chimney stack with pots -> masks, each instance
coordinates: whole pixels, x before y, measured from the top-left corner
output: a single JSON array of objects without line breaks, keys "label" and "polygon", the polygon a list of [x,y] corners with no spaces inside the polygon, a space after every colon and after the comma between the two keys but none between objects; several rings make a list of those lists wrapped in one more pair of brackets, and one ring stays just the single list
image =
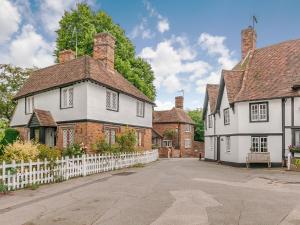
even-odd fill
[{"label": "chimney stack with pots", "polygon": [[102,61],[107,69],[113,72],[114,72],[114,60],[115,42],[115,38],[110,34],[106,32],[102,32],[95,35],[94,41],[93,54],[93,58]]},{"label": "chimney stack with pots", "polygon": [[179,96],[175,97],[175,107],[178,108],[183,109],[184,99],[184,97],[182,96]]},{"label": "chimney stack with pots", "polygon": [[254,50],[255,50],[256,46],[256,38],[257,36],[255,31],[253,27],[251,26],[249,26],[249,27],[241,31],[241,46],[242,60],[246,57],[249,51]]},{"label": "chimney stack with pots", "polygon": [[59,55],[59,63],[64,63],[72,60],[75,59],[75,52],[71,50],[64,50],[60,52]]}]

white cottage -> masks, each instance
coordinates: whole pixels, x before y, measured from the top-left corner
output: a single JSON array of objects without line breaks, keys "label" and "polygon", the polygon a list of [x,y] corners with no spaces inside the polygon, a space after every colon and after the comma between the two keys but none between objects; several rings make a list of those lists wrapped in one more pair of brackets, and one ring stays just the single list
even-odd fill
[{"label": "white cottage", "polygon": [[55,145],[60,148],[64,148],[73,143],[82,143],[86,146],[88,150],[92,150],[92,146],[100,137],[105,138],[109,144],[114,144],[116,135],[127,127],[130,127],[136,130],[139,147],[145,149],[151,149],[152,115],[153,107],[154,103],[146,96],[129,82],[120,74],[114,68],[114,62],[115,38],[107,32],[95,35],[93,57],[83,56],[75,59],[75,54],[72,50],[67,50],[60,52],[59,59],[59,64],[44,68],[33,72],[15,97],[17,104],[15,111],[11,120],[11,126],[19,130],[23,139],[33,139],[51,146]]},{"label": "white cottage", "polygon": [[288,151],[289,145],[300,145],[300,39],[288,41],[262,48],[256,49],[256,32],[251,26],[241,32],[242,40],[242,60],[231,70],[222,70],[221,80],[219,85],[207,85],[206,95],[204,104],[205,136],[205,158],[208,160],[213,160],[235,165],[245,165],[247,156],[250,152],[255,153],[259,153],[264,152],[269,153],[272,164],[282,165],[285,161]]}]

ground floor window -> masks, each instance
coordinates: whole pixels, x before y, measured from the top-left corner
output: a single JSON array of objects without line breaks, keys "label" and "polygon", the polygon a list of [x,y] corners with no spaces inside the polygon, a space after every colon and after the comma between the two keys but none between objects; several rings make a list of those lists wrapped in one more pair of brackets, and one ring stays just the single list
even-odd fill
[{"label": "ground floor window", "polygon": [[139,146],[143,146],[143,134],[144,132],[140,130],[137,130],[136,133],[136,145]]},{"label": "ground floor window", "polygon": [[225,138],[226,144],[226,152],[230,152],[231,150],[231,143],[230,136],[226,136]]},{"label": "ground floor window", "polygon": [[35,128],[34,131],[34,141],[38,143],[39,143],[40,139],[40,129],[39,128]]},{"label": "ground floor window", "polygon": [[214,149],[214,137],[210,137],[210,150],[213,151]]},{"label": "ground floor window", "polygon": [[191,148],[192,142],[191,144],[191,139],[185,139],[185,148]]},{"label": "ground floor window", "polygon": [[105,138],[106,142],[111,145],[115,144],[116,142],[116,138],[117,128],[112,128],[106,127],[104,130]]},{"label": "ground floor window", "polygon": [[74,137],[75,135],[74,128],[63,128],[63,147],[65,148],[73,144],[74,144]]},{"label": "ground floor window", "polygon": [[267,137],[251,137],[251,151],[254,152],[267,152]]},{"label": "ground floor window", "polygon": [[163,147],[172,147],[172,140],[163,140]]},{"label": "ground floor window", "polygon": [[295,146],[300,146],[300,130],[296,130],[295,133]]}]

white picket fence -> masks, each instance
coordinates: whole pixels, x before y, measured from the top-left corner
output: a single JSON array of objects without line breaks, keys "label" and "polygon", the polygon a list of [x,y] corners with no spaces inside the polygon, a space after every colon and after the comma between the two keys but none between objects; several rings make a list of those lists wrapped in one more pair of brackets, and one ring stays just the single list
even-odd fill
[{"label": "white picket fence", "polygon": [[145,164],[158,160],[158,150],[153,150],[140,153],[127,153],[115,155],[101,155],[97,154],[93,155],[84,155],[80,157],[64,157],[59,160],[52,162],[46,160],[42,161],[38,160],[34,162],[33,161],[17,163],[13,162],[8,165],[4,161],[0,167],[0,179],[8,188],[8,190],[15,190],[25,188],[33,184],[43,184],[63,181],[73,177],[77,177],[82,176],[125,168],[138,164]]}]

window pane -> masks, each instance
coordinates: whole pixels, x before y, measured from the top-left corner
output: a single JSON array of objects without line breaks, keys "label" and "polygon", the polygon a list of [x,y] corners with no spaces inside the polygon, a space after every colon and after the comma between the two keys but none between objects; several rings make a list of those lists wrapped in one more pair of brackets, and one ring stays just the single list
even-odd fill
[{"label": "window pane", "polygon": [[108,90],[106,93],[106,107],[110,109],[111,107],[111,94]]},{"label": "window pane", "polygon": [[69,102],[69,107],[72,107],[73,105],[73,88],[70,88],[69,91],[69,99],[68,104]]},{"label": "window pane", "polygon": [[296,146],[300,146],[300,131],[295,131],[295,144]]},{"label": "window pane", "polygon": [[111,136],[111,144],[115,144],[115,141],[116,131],[113,129],[110,130]]},{"label": "window pane", "polygon": [[105,141],[108,143],[110,143],[110,131],[107,129],[106,128],[104,132],[105,134]]}]

